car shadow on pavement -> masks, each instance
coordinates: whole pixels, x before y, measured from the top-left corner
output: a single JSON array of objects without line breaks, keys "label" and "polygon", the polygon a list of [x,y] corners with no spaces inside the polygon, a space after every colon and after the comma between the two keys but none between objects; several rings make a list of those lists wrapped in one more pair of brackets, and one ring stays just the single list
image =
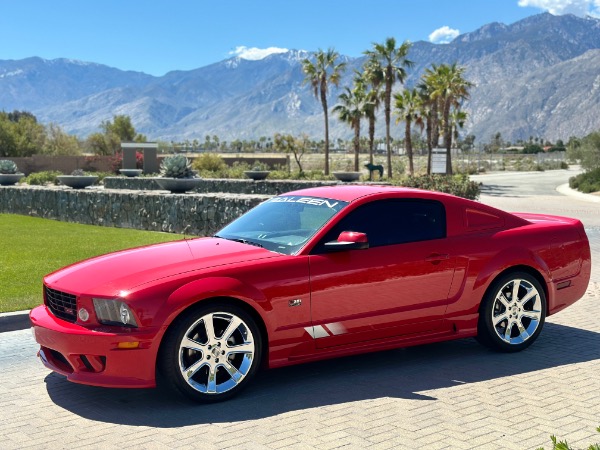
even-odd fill
[{"label": "car shadow on pavement", "polygon": [[541,336],[533,346],[523,352],[508,354],[491,352],[482,347],[473,339],[468,339],[348,357],[261,372],[248,389],[229,401],[212,404],[197,404],[182,398],[165,389],[111,389],[79,385],[69,382],[62,376],[52,373],[45,378],[48,394],[56,405],[84,418],[108,423],[165,428],[202,424],[254,420],[305,409],[386,397],[430,401],[436,401],[434,390],[533,372],[565,365],[600,359],[600,333],[547,322]]}]

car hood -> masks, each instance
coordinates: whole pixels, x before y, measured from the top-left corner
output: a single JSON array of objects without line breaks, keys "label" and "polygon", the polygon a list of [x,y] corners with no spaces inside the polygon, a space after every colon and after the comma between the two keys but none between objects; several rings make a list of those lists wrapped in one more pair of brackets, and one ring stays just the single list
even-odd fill
[{"label": "car hood", "polygon": [[122,291],[159,279],[179,274],[218,266],[279,256],[279,254],[246,244],[224,240],[219,238],[201,238],[166,243],[125,250],[100,256],[74,264],[47,275],[44,280],[45,284],[54,289],[71,293],[104,296],[116,296]]}]

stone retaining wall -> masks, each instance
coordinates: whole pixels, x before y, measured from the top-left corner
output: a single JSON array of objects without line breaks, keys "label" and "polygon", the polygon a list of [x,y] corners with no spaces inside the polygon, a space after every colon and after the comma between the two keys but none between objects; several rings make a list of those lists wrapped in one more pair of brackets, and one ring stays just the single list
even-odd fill
[{"label": "stone retaining wall", "polygon": [[[220,192],[242,194],[275,195],[295,190],[313,187],[337,185],[341,183],[334,181],[315,181],[293,180],[271,180],[257,181],[241,179],[213,179],[203,178],[199,186],[195,191],[201,193],[211,193]],[[110,189],[153,190],[157,190],[161,189],[153,178],[146,177],[134,178],[112,177],[108,177],[103,180],[105,188]]]},{"label": "stone retaining wall", "polygon": [[250,195],[213,193],[209,194],[170,194],[152,191],[117,190],[98,188],[89,188],[77,190],[61,186],[49,187],[19,185],[21,186],[0,186],[0,213],[11,213],[53,219],[68,222],[178,233],[184,233],[200,236],[211,235],[231,221],[268,198],[266,195]]}]

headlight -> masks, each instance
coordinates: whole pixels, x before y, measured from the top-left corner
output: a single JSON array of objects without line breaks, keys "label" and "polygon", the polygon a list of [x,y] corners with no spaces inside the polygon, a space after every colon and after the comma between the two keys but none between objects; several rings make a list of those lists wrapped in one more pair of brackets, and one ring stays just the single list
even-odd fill
[{"label": "headlight", "polygon": [[117,300],[112,300],[98,299],[94,298],[93,301],[96,314],[98,321],[104,324],[111,325],[138,327],[138,326],[133,314],[128,306],[124,302]]}]

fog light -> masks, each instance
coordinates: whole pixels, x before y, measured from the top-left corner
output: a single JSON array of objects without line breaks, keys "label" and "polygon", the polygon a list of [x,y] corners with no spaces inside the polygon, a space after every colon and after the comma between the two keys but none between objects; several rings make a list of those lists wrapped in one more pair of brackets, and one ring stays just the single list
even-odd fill
[{"label": "fog light", "polygon": [[90,316],[88,311],[84,308],[80,308],[78,312],[78,316],[81,321],[83,322],[87,322],[88,321]]}]

